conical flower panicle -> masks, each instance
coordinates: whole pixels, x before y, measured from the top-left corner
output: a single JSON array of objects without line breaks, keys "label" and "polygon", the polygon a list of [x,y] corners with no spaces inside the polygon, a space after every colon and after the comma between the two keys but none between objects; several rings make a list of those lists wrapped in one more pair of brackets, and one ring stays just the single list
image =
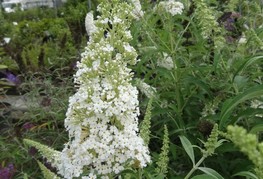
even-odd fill
[{"label": "conical flower panicle", "polygon": [[196,8],[195,9],[195,18],[199,27],[200,27],[201,31],[201,34],[205,40],[211,38],[214,42],[215,49],[219,49],[223,47],[225,42],[225,40],[223,36],[223,31],[216,19],[213,9],[208,6],[206,1],[202,0],[194,0],[193,2]]},{"label": "conical flower panicle", "polygon": [[140,133],[141,138],[143,138],[145,145],[147,145],[148,146],[150,141],[150,137],[151,131],[150,132],[151,122],[151,114],[153,98],[150,98],[149,102],[148,103],[145,115],[143,121],[141,122]]},{"label": "conical flower panicle", "polygon": [[164,125],[164,132],[163,141],[163,145],[161,149],[161,154],[160,152],[159,158],[156,164],[157,164],[157,168],[154,170],[158,173],[163,173],[161,174],[166,175],[168,173],[168,169],[169,157],[168,158],[169,150],[169,141],[170,143],[169,137],[169,133],[168,129],[166,125]]},{"label": "conical flower panicle", "polygon": [[216,148],[221,145],[221,141],[218,141],[218,137],[219,133],[218,128],[218,124],[214,124],[214,126],[208,139],[207,138],[207,142],[204,143],[205,150],[203,152],[205,156],[210,156],[214,154]]},{"label": "conical flower panicle", "polygon": [[65,126],[69,133],[69,141],[64,148],[60,159],[61,163],[58,169],[60,174],[65,178],[94,175],[101,176],[105,176],[117,174],[123,170],[127,166],[132,166],[141,168],[146,166],[150,159],[148,148],[145,145],[142,138],[138,136],[138,119],[139,111],[138,90],[130,82],[133,76],[131,69],[127,68],[127,64],[135,65],[137,61],[137,54],[135,50],[129,43],[132,37],[128,29],[131,23],[133,6],[126,3],[113,0],[111,4],[104,0],[97,8],[101,15],[89,25],[93,28],[90,33],[90,40],[82,56],[81,62],[77,64],[78,70],[75,76],[75,82],[78,88],[76,94],[71,97],[69,101],[69,107],[66,115]]},{"label": "conical flower panicle", "polygon": [[60,177],[59,177],[54,173],[49,170],[46,166],[41,163],[42,162],[37,161],[38,164],[40,168],[45,179],[60,179]]},{"label": "conical flower panicle", "polygon": [[61,154],[62,153],[49,147],[38,142],[28,139],[23,139],[23,142],[27,145],[33,147],[35,147],[43,157],[45,157],[49,163],[51,163],[53,167],[58,167],[59,160],[58,159]]}]

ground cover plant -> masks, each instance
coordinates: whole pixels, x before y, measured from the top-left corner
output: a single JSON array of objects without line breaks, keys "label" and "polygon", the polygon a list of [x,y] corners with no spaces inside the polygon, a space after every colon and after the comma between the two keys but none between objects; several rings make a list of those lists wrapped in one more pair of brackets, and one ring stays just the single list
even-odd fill
[{"label": "ground cover plant", "polygon": [[[3,25],[0,29],[1,47],[1,72],[4,78],[1,79],[1,98],[8,97],[15,92],[28,100],[26,111],[14,111],[11,102],[1,101],[1,155],[0,178],[159,178],[248,178],[259,179],[263,178],[263,145],[262,141],[263,93],[262,75],[263,61],[263,6],[262,1],[241,1],[237,0],[221,1],[206,0],[130,1],[114,0],[110,1],[71,1],[53,14],[43,15],[42,19],[36,22],[23,19],[16,25],[1,16],[0,20]],[[41,42],[46,35],[45,31],[52,32],[52,39],[45,43]],[[57,14],[64,11],[71,12],[71,16],[64,17]],[[6,41],[6,35],[14,37],[10,42]],[[24,38],[30,30],[30,37]],[[46,53],[41,58],[41,50]],[[54,15],[53,19],[46,19]]]}]

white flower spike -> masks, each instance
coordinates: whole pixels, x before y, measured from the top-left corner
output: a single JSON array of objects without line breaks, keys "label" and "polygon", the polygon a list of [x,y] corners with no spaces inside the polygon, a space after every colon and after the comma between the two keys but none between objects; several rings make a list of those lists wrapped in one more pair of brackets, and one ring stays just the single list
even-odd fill
[{"label": "white flower spike", "polygon": [[[114,0],[110,4],[105,0],[99,5],[98,10],[101,14],[94,22],[92,13],[88,13],[86,27],[88,33],[91,37],[83,54],[81,62],[77,64],[78,70],[75,76],[75,82],[78,87],[77,92],[69,100],[69,107],[66,115],[65,126],[69,134],[69,142],[65,145],[58,163],[58,173],[65,178],[70,179],[75,177],[90,178],[106,178],[110,175],[114,175],[119,173],[127,167],[144,168],[150,161],[149,151],[143,140],[138,133],[138,120],[139,110],[138,91],[135,87],[131,85],[133,74],[127,66],[129,64],[134,65],[137,61],[137,54],[135,50],[129,43],[132,38],[128,29],[131,23],[133,6],[122,1]],[[110,22],[105,24],[105,19]]]}]

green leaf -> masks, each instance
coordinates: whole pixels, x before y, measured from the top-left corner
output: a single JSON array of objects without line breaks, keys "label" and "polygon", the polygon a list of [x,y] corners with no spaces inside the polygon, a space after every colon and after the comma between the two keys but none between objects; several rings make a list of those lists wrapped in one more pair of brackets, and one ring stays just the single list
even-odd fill
[{"label": "green leaf", "polygon": [[254,174],[252,172],[246,171],[243,171],[239,172],[233,175],[234,176],[241,176],[248,177],[250,179],[258,179],[258,177]]},{"label": "green leaf", "polygon": [[224,179],[221,175],[214,170],[210,168],[204,167],[198,167],[198,169],[211,176],[215,178],[216,179]]},{"label": "green leaf", "polygon": [[181,142],[184,149],[190,158],[193,164],[194,166],[195,164],[195,158],[194,153],[193,146],[189,140],[184,136],[179,136]]},{"label": "green leaf", "polygon": [[[234,108],[239,104],[247,100],[263,95],[263,85],[259,85],[250,88],[243,93],[238,95],[235,97],[224,102],[220,116],[220,120],[219,127],[221,130],[223,126],[224,127],[229,123],[228,119],[230,116]],[[233,122],[235,122],[234,120]]]},{"label": "green leaf", "polygon": [[170,146],[171,151],[170,149],[170,151],[174,160],[177,159],[177,146],[175,144],[171,143]]},{"label": "green leaf", "polygon": [[117,178],[120,176],[124,176],[124,178],[136,179],[135,178],[137,177],[137,173],[135,173],[135,171],[129,168],[122,171],[122,172],[114,176]]},{"label": "green leaf", "polygon": [[165,178],[164,174],[160,174],[155,177],[153,178],[158,179],[164,179]]},{"label": "green leaf", "polygon": [[[145,172],[144,170],[144,176],[146,179],[150,179],[155,178],[153,175],[148,172]],[[135,175],[134,173],[135,178],[139,177],[137,176],[139,175]],[[125,178],[125,177],[124,176],[124,178]]]},{"label": "green leaf", "polygon": [[188,77],[184,78],[185,83],[190,83],[194,84],[200,88],[201,89],[205,91],[209,96],[210,98],[212,95],[208,85],[198,78],[191,76],[186,76]]},{"label": "green leaf", "polygon": [[203,174],[201,175],[197,175],[191,178],[192,179],[216,179],[214,177],[207,174]]},{"label": "green leaf", "polygon": [[231,115],[231,122],[229,123],[237,122],[243,119],[254,117],[253,118],[250,122],[253,122],[254,121],[256,117],[255,115],[257,114],[261,114],[263,110],[263,109],[258,108],[256,109],[252,108],[249,108],[245,109],[239,112],[237,115],[232,117]]},{"label": "green leaf", "polygon": [[253,127],[252,128],[250,131],[250,133],[257,134],[255,133],[262,132],[263,130],[263,124],[258,124]]},{"label": "green leaf", "polygon": [[232,152],[236,152],[240,150],[234,145],[235,144],[228,142],[230,143],[224,143],[219,147],[217,149],[218,153],[225,154],[223,153],[229,152],[227,153]]},{"label": "green leaf", "polygon": [[0,63],[0,69],[4,69],[9,68],[5,65],[1,65]]},{"label": "green leaf", "polygon": [[23,179],[28,179],[28,177],[27,173],[23,173]]},{"label": "green leaf", "polygon": [[234,78],[234,82],[238,88],[239,89],[243,89],[241,88],[245,87],[246,84],[248,80],[249,79],[244,76],[238,75]]},{"label": "green leaf", "polygon": [[258,61],[258,60],[262,60],[263,58],[263,56],[256,56],[258,57],[254,57],[247,60],[242,64],[241,65],[236,72],[233,77],[233,81],[237,75],[243,71],[249,66],[254,63]]}]

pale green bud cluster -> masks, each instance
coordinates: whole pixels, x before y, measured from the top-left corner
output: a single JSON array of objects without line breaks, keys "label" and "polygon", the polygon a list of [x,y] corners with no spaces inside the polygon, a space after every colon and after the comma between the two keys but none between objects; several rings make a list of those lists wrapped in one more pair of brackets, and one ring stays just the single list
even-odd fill
[{"label": "pale green bud cluster", "polygon": [[156,172],[159,173],[161,173],[165,175],[168,173],[168,165],[169,159],[168,155],[169,151],[169,133],[166,125],[165,124],[164,128],[163,145],[161,149],[161,151],[157,164]]},{"label": "pale green bud cluster", "polygon": [[146,111],[144,118],[144,119],[141,124],[140,131],[140,136],[143,138],[145,145],[148,145],[150,140],[150,136],[151,130],[150,132],[151,122],[151,116],[152,104],[153,98],[151,98],[148,103]]},{"label": "pale green bud cluster", "polygon": [[204,0],[194,0],[194,3],[196,7],[195,12],[195,17],[198,21],[198,24],[202,30],[202,32],[201,33],[204,38],[208,38],[208,37],[212,36],[213,30],[215,34],[216,33],[219,31],[218,25],[219,25],[215,18],[213,11],[208,7]]},{"label": "pale green bud cluster", "polygon": [[223,37],[220,35],[222,31],[222,30],[219,26],[219,24],[216,19],[213,10],[210,8],[209,8],[204,0],[194,0],[194,3],[196,7],[195,12],[195,18],[197,21],[198,25],[201,29],[201,34],[205,39],[212,38],[214,41],[215,47],[218,48],[222,47],[225,41]]},{"label": "pale green bud cluster", "polygon": [[254,47],[256,47],[262,50],[263,50],[263,43],[262,39],[259,38],[255,31],[251,28],[252,29],[250,29],[246,32],[246,36],[251,39],[250,40],[250,41],[248,42],[253,43]]},{"label": "pale green bud cluster", "polygon": [[258,177],[259,178],[263,178],[263,142],[259,143],[256,135],[247,133],[247,132],[244,128],[237,126],[228,126],[227,128],[227,132],[231,141],[240,148],[241,152],[242,152],[247,155],[250,160],[254,163],[255,167],[255,171]]},{"label": "pale green bud cluster", "polygon": [[221,141],[218,141],[218,134],[219,136],[218,126],[219,125],[215,124],[211,133],[207,141],[207,142],[204,143],[205,151],[203,151],[204,155],[206,156],[210,156],[214,154],[215,150],[221,143]]}]

